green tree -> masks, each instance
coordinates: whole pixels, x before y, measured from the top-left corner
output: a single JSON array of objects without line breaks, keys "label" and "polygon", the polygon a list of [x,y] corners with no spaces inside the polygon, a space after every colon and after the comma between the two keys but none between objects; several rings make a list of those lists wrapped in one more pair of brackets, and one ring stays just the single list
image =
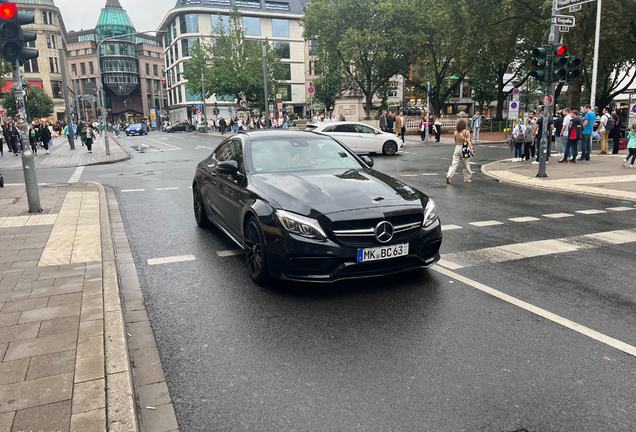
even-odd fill
[{"label": "green tree", "polygon": [[337,93],[341,90],[343,71],[341,63],[335,55],[324,52],[323,51],[314,63],[315,72],[318,77],[312,84],[315,88],[315,92],[313,96],[314,101],[321,105],[327,110],[332,109],[335,105],[335,98]]},{"label": "green tree", "polygon": [[[26,87],[27,95],[27,102],[30,114],[33,119],[47,117],[54,111],[54,103],[50,96],[40,87],[35,85],[30,87],[30,85]],[[15,95],[15,89],[13,86],[10,91],[5,93],[2,103],[6,115],[12,117],[17,114]]]},{"label": "green tree", "polygon": [[301,21],[306,39],[317,38],[321,47],[318,57],[322,60],[320,52],[336,56],[345,74],[358,85],[365,98],[365,110],[370,116],[374,96],[379,89],[386,85],[393,76],[408,72],[412,41],[409,27],[410,15],[407,2],[400,0],[314,0],[304,7],[305,14]]},{"label": "green tree", "polygon": [[206,94],[206,98],[213,94],[230,97],[249,106],[262,108],[265,104],[262,53],[263,43],[266,49],[268,84],[268,100],[273,100],[276,93],[281,90],[280,83],[286,79],[287,72],[281,62],[279,53],[289,49],[289,45],[282,44],[274,49],[267,40],[259,41],[245,37],[241,13],[234,5],[227,22],[220,20],[213,30],[212,39],[194,43],[191,48],[191,57],[183,74],[184,78],[188,80],[186,86],[192,94],[201,94],[201,71],[203,70]]}]

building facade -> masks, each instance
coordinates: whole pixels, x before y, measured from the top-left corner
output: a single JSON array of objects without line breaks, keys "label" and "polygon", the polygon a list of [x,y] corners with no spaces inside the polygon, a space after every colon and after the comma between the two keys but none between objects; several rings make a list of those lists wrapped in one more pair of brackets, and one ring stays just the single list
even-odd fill
[{"label": "building facade", "polygon": [[[63,19],[59,9],[55,5],[53,0],[32,0],[23,2],[15,2],[20,12],[28,13],[34,15],[35,23],[23,26],[25,30],[35,31],[37,35],[36,41],[28,42],[28,47],[36,48],[39,54],[38,58],[29,60],[22,66],[23,82],[39,86],[54,100],[54,110],[48,118],[56,121],[65,119],[65,105],[63,93],[64,84],[62,79],[61,68],[62,62],[66,61],[66,31]],[[2,89],[2,93],[10,90],[13,85],[12,75],[5,78],[5,84]],[[70,79],[65,85],[70,86]],[[63,51],[60,57],[60,47]]]},{"label": "building facade", "polygon": [[[93,89],[104,90],[108,120],[112,122],[145,122],[150,124],[159,120],[166,107],[167,99],[164,87],[163,50],[159,37],[137,34],[133,24],[118,0],[107,0],[94,29],[68,32],[68,73],[73,82],[79,114],[82,119],[93,119],[98,117],[96,98]],[[102,82],[99,82],[98,59],[97,49],[100,42],[99,53],[99,64],[102,74]]]},{"label": "building facade", "polygon": [[[200,95],[191,95],[186,88],[182,74],[190,58],[188,49],[194,41],[212,37],[212,30],[216,25],[218,19],[226,19],[233,6],[237,6],[243,17],[246,38],[257,40],[268,39],[282,58],[282,62],[290,71],[288,77],[276,91],[282,95],[284,109],[292,109],[301,116],[306,108],[305,43],[299,21],[302,16],[301,2],[298,0],[178,0],[175,7],[169,11],[159,26],[158,31],[165,31],[163,39],[164,55],[168,89],[168,109],[169,119],[172,123],[184,120],[197,121],[197,107],[203,104]],[[221,116],[227,118],[236,114],[235,101],[213,95],[205,101],[205,108],[210,118],[214,108],[218,109]]]}]

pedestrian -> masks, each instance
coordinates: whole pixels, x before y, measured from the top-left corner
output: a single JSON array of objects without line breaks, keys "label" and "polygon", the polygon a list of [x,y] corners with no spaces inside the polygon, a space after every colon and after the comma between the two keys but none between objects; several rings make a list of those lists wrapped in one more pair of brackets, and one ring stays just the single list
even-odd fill
[{"label": "pedestrian", "polygon": [[388,112],[387,121],[387,132],[392,133],[393,133],[393,129],[395,121],[395,118],[392,111],[390,111]]},{"label": "pedestrian", "polygon": [[430,115],[428,119],[429,136],[428,140],[431,141],[433,141],[434,133],[434,119],[433,115]]},{"label": "pedestrian", "polygon": [[222,136],[223,135],[224,135],[226,131],[226,127],[227,125],[225,120],[222,116],[219,121],[219,130]]},{"label": "pedestrian", "polygon": [[479,135],[480,129],[482,122],[482,117],[479,110],[477,110],[471,120],[471,128],[473,131],[474,142],[478,142],[479,140]]},{"label": "pedestrian", "polygon": [[312,120],[312,123],[316,124],[321,122],[321,118],[320,113],[319,111],[316,111]]},{"label": "pedestrian", "polygon": [[426,135],[426,131],[427,125],[426,115],[423,115],[422,119],[420,123],[418,133],[420,134],[422,143],[423,142],[425,142]]},{"label": "pedestrian", "polygon": [[[568,156],[567,151],[566,153],[568,142],[568,137],[569,125],[571,121],[571,117],[569,108],[564,108],[562,112],[562,120],[560,129],[555,124],[555,129],[558,131],[559,135],[558,139],[560,140],[563,152],[563,159],[567,160]],[[555,145],[557,145],[556,140],[555,136]],[[576,153],[578,153],[578,149],[576,149]]]},{"label": "pedestrian", "polygon": [[86,135],[87,125],[91,125],[90,124],[89,122],[86,122],[83,124],[80,123],[79,128],[80,126],[80,139],[82,143],[82,146],[85,146]]},{"label": "pedestrian", "polygon": [[0,124],[0,156],[3,156],[3,148],[4,144],[3,143],[3,139],[5,135],[5,126],[4,124]]},{"label": "pedestrian", "polygon": [[341,111],[339,117],[338,121],[346,121],[346,119],[342,112]]},{"label": "pedestrian", "polygon": [[435,132],[435,142],[440,142],[442,123],[441,117],[437,117],[434,124]]},{"label": "pedestrian", "polygon": [[35,128],[34,124],[31,124],[29,130],[29,141],[32,151],[36,156],[37,154],[37,132]]},{"label": "pedestrian", "polygon": [[88,153],[92,153],[92,147],[93,141],[96,136],[94,131],[90,123],[88,121],[82,131],[82,135],[83,134],[85,138],[85,142],[88,152]]},{"label": "pedestrian", "polygon": [[513,130],[512,134],[515,138],[514,157],[511,162],[521,162],[522,160],[521,153],[522,155],[522,150],[525,138],[525,126],[522,121],[518,123]]},{"label": "pedestrian", "polygon": [[626,138],[628,139],[628,143],[627,148],[629,153],[628,154],[623,162],[623,167],[627,167],[626,166],[630,157],[631,157],[631,161],[630,168],[636,168],[635,162],[636,158],[636,122],[632,124],[631,129],[628,133]]},{"label": "pedestrian", "polygon": [[404,142],[404,136],[406,129],[405,118],[402,111],[401,111],[398,117],[396,118],[395,123],[396,135],[397,133],[401,137],[403,144]]},{"label": "pedestrian", "polygon": [[580,161],[589,161],[591,153],[591,140],[593,131],[593,127],[596,120],[596,114],[592,110],[590,104],[584,106],[585,114],[583,122],[583,132],[581,142],[581,154]]},{"label": "pedestrian", "polygon": [[[538,157],[541,150],[541,143],[543,131],[543,117],[539,117],[536,121],[534,128],[534,138],[533,144],[530,148],[530,153],[532,154],[532,158],[536,160],[531,163],[538,164],[537,155]],[[551,151],[551,136],[554,129],[553,119],[550,116],[548,119],[548,126],[546,129],[545,134],[547,138],[547,142],[546,163],[548,162]],[[526,160],[529,160],[528,155],[526,153]],[[536,155],[534,154],[536,149]]]},{"label": "pedestrian", "polygon": [[18,137],[19,135],[14,123],[15,122],[9,122],[8,124],[5,138],[7,139],[7,143],[10,151],[13,151],[14,155],[18,157]]},{"label": "pedestrian", "polygon": [[598,155],[606,155],[608,151],[608,137],[613,125],[611,127],[609,123],[611,117],[609,114],[609,107],[604,107],[602,111],[602,115],[600,121],[597,131],[601,137],[601,150]]},{"label": "pedestrian", "polygon": [[119,137],[121,135],[119,125],[117,122],[114,129],[116,137]]},{"label": "pedestrian", "polygon": [[101,121],[99,124],[99,134],[101,138],[102,134],[104,127],[104,125]]},{"label": "pedestrian", "polygon": [[570,163],[576,163],[576,161],[578,150],[577,145],[579,140],[582,136],[582,130],[583,130],[581,118],[578,115],[578,111],[573,109],[570,113],[570,121],[568,125],[568,144],[566,150],[565,150],[563,159],[560,160],[559,163],[567,163],[567,158],[570,157]]},{"label": "pedestrian", "polygon": [[380,129],[384,132],[387,132],[387,111],[385,110],[383,110],[381,117],[380,115],[379,125]]},{"label": "pedestrian", "polygon": [[43,122],[42,126],[40,129],[40,140],[47,154],[51,153],[49,151],[50,144],[52,140],[52,135],[47,122]]},{"label": "pedestrian", "polygon": [[614,109],[612,114],[611,114],[614,121],[614,126],[610,131],[610,135],[613,139],[613,147],[612,154],[618,154],[619,150],[621,134],[621,122],[620,118],[616,109]]},{"label": "pedestrian", "polygon": [[463,166],[464,183],[471,183],[472,172],[470,166],[469,158],[462,157],[462,149],[465,142],[468,146],[471,152],[473,151],[470,132],[467,128],[466,119],[460,119],[457,123],[454,135],[454,140],[456,145],[453,153],[452,162],[447,174],[446,182],[450,184],[460,162],[460,160]]}]

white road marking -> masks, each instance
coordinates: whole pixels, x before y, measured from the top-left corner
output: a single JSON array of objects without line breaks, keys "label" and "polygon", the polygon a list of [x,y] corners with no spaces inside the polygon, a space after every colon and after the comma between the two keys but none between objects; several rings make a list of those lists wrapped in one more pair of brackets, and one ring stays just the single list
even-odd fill
[{"label": "white road marking", "polygon": [[418,174],[403,174],[405,175],[401,175],[399,176],[409,177],[418,176]]},{"label": "white road marking", "polygon": [[127,190],[121,190],[121,192],[130,192],[145,191],[145,189],[131,189]]},{"label": "white road marking", "polygon": [[573,214],[563,213],[557,213],[553,214],[548,214],[542,215],[543,217],[554,218],[558,218],[571,217],[575,216]]},{"label": "white road marking", "polygon": [[487,147],[495,148],[499,148],[499,146],[490,145]]},{"label": "white road marking", "polygon": [[234,249],[236,250],[231,250],[217,251],[217,255],[221,257],[225,257],[232,256],[240,255],[244,254],[244,253],[243,249]]},{"label": "white road marking", "polygon": [[636,208],[632,207],[615,207],[611,208],[607,208],[607,210],[616,211],[620,211],[635,210]]},{"label": "white road marking", "polygon": [[82,174],[85,167],[86,166],[80,166],[75,170],[73,174],[70,178],[68,182],[69,183],[77,183],[79,180]]},{"label": "white road marking", "polygon": [[169,187],[167,188],[156,188],[157,191],[168,190],[176,190],[180,188],[176,187]]},{"label": "white road marking", "polygon": [[164,145],[171,147],[173,147],[173,149],[163,150],[162,151],[181,150],[182,148],[176,146],[163,142],[158,141],[153,139],[147,138],[145,139],[147,139],[154,142],[159,144]]},{"label": "white road marking", "polygon": [[442,230],[445,231],[453,230],[458,229],[462,229],[462,227],[457,225],[450,224],[448,225],[442,225]]},{"label": "white road marking", "polygon": [[434,176],[439,174],[436,173],[423,173],[420,175],[425,176]]},{"label": "white road marking", "polygon": [[153,265],[180,262],[196,260],[196,257],[193,255],[182,255],[180,256],[175,256],[159,258],[148,259],[147,261],[149,265]]},{"label": "white road marking", "polygon": [[504,224],[501,222],[493,220],[488,220],[490,221],[486,221],[470,222],[469,224],[474,226],[481,227],[499,225]]},{"label": "white road marking", "polygon": [[438,272],[463,283],[530,312],[569,329],[626,353],[636,357],[636,347],[611,337],[558,315],[511,296],[495,289],[460,275],[442,267],[436,265],[431,268]]},{"label": "white road marking", "polygon": [[525,222],[536,221],[540,220],[540,218],[532,217],[518,217],[516,218],[508,218],[508,220],[515,222]]},{"label": "white road marking", "polygon": [[585,210],[575,211],[575,213],[585,214],[586,215],[595,214],[608,213],[604,210],[591,209],[589,210]]},{"label": "white road marking", "polygon": [[556,254],[596,248],[612,245],[636,242],[636,229],[629,229],[596,233],[571,237],[512,244],[475,250],[442,255],[442,259],[438,264],[448,268],[453,269],[518,260],[526,258]]}]

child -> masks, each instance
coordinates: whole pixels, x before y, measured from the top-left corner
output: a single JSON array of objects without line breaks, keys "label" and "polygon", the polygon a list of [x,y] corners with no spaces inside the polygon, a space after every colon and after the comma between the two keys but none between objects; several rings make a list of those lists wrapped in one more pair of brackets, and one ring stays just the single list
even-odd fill
[{"label": "child", "polygon": [[636,158],[636,123],[632,123],[631,131],[627,134],[628,143],[627,148],[629,153],[626,158],[623,162],[623,167],[627,167],[626,166],[630,157],[632,158],[631,161],[630,168],[636,168],[635,162]]}]

